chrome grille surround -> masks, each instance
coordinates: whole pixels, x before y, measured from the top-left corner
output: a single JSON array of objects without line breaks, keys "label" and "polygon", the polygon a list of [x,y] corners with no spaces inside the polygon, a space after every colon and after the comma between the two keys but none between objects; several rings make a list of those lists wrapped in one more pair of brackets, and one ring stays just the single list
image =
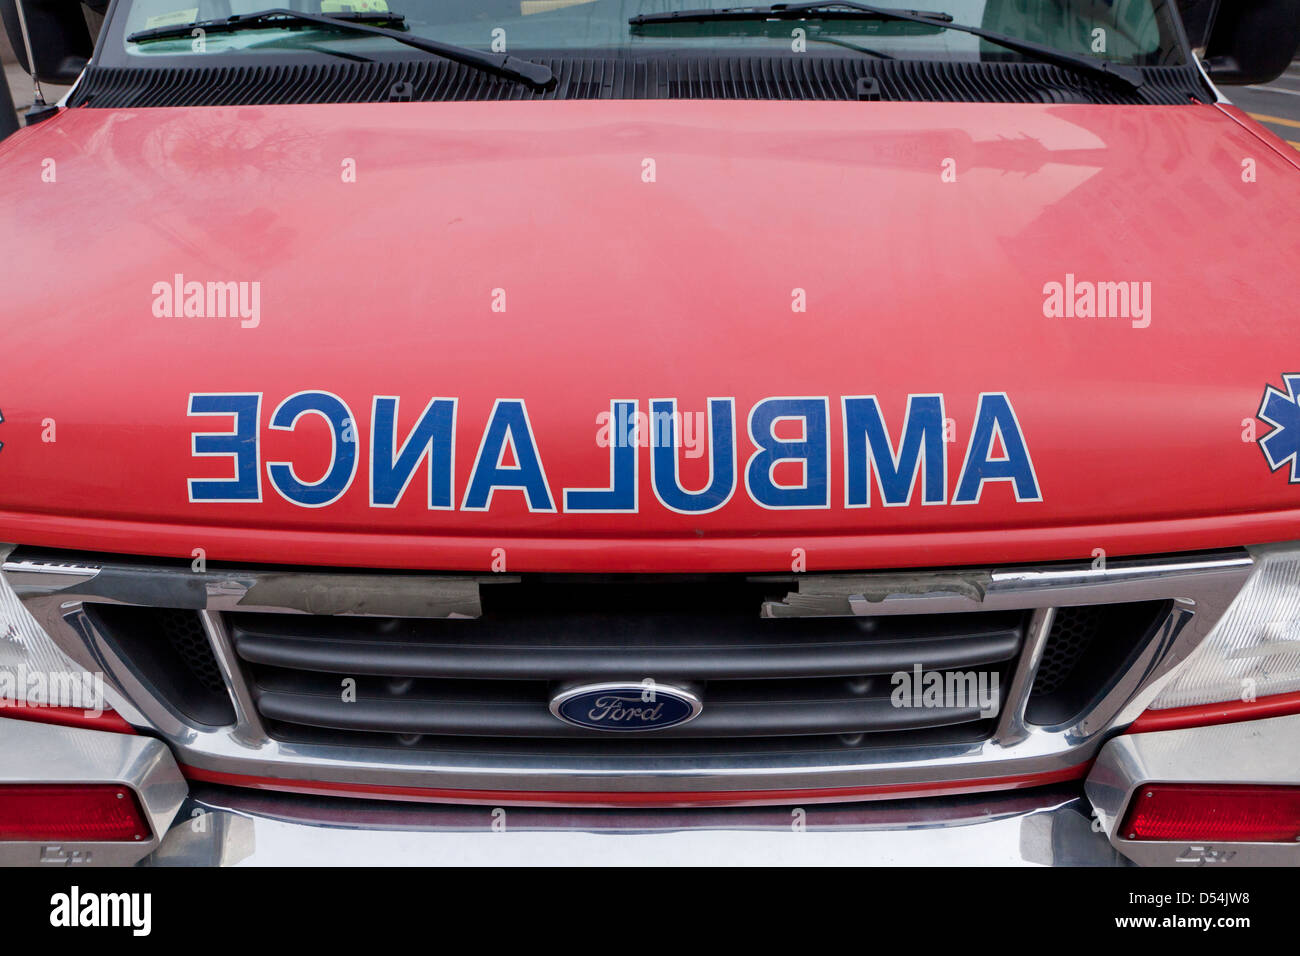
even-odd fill
[{"label": "chrome grille surround", "polygon": [[[277,741],[262,726],[220,614],[231,611],[433,617],[475,616],[479,583],[508,581],[504,576],[261,569],[255,567],[193,571],[187,566],[120,557],[78,556],[23,550],[0,564],[8,583],[64,652],[88,670],[103,672],[108,702],[131,724],[151,728],[173,747],[180,762],[203,770],[260,777],[382,786],[505,791],[753,791],[934,783],[1060,771],[1089,761],[1104,741],[1139,715],[1228,607],[1254,566],[1245,550],[1113,561],[1097,569],[1086,563],[978,570],[827,574],[798,577],[798,591],[761,609],[763,615],[883,615],[1005,610],[1032,611],[1026,637],[995,733],[984,741],[873,751],[869,763],[856,751],[833,752],[718,755],[687,759],[507,754],[407,752]],[[1115,677],[1094,706],[1068,727],[1042,727],[1024,722],[1025,708],[1056,607],[1168,599],[1171,608],[1125,671]],[[85,610],[95,603],[194,609],[200,613],[237,716],[230,726],[198,726],[157,697]]]}]

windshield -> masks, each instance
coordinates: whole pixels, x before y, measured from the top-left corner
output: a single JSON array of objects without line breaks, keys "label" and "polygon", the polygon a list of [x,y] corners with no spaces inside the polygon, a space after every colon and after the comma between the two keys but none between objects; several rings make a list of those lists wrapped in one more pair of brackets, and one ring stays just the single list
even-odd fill
[{"label": "windshield", "polygon": [[[402,15],[409,34],[485,51],[518,55],[593,52],[602,55],[667,49],[706,53],[756,53],[803,52],[816,56],[861,56],[854,46],[899,59],[1019,60],[1022,56],[969,35],[911,23],[809,16],[805,19],[629,25],[628,17],[676,10],[741,6],[738,0],[518,0],[296,0],[282,5],[295,10],[328,14],[387,11]],[[126,37],[141,30],[250,13],[271,6],[264,0],[119,0],[98,60],[103,65],[195,65],[200,56],[260,62],[337,55],[381,59],[420,56],[390,39],[346,33],[308,26],[265,25],[235,32],[129,42]],[[947,13],[956,21],[1075,53],[1124,64],[1179,64],[1185,60],[1167,0],[951,0],[912,6]]]}]

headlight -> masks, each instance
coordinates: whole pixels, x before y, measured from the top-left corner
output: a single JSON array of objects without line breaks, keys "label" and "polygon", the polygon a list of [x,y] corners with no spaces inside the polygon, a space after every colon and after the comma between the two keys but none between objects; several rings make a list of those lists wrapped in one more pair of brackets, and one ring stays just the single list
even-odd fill
[{"label": "headlight", "polygon": [[[17,707],[40,706],[74,708],[96,717],[105,710],[102,674],[90,673],[64,654],[22,604],[4,576],[0,572],[0,717],[6,716],[6,710]],[[0,562],[6,556],[0,548]]]},{"label": "headlight", "polygon": [[1253,699],[1263,696],[1300,691],[1300,551],[1293,545],[1251,549],[1258,565],[1226,613],[1179,670],[1177,675],[1150,706],[1155,709]]}]

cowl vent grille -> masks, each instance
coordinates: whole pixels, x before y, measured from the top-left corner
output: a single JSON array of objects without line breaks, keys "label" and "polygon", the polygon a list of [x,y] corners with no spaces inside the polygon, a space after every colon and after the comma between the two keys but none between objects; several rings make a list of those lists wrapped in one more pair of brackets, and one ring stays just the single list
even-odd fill
[{"label": "cowl vent grille", "polygon": [[1191,66],[1143,67],[1144,85],[1133,93],[1044,64],[989,62],[889,61],[864,58],[780,57],[618,57],[534,57],[550,66],[559,80],[555,90],[542,92],[445,60],[304,63],[300,65],[214,66],[199,68],[87,68],[68,104],[98,108],[213,106],[360,102],[579,99],[855,100],[1013,103],[1177,105],[1211,97],[1198,72]]}]

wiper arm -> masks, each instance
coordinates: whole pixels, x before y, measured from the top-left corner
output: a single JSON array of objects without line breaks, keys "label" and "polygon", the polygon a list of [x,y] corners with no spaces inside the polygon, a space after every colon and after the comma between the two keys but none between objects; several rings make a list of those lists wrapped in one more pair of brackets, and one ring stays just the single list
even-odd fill
[{"label": "wiper arm", "polygon": [[225,33],[283,23],[287,25],[314,24],[343,32],[387,37],[410,47],[526,84],[536,90],[554,89],[556,78],[546,65],[511,56],[491,54],[468,48],[411,35],[395,29],[373,25],[364,21],[376,21],[403,24],[403,16],[392,14],[360,13],[332,15],[317,14],[281,8],[273,8],[241,15],[152,28],[130,34],[125,40],[136,43],[160,39],[189,37],[194,29],[215,33]]},{"label": "wiper arm", "polygon": [[917,23],[971,35],[1038,60],[1121,85],[1133,91],[1143,85],[1143,75],[1138,68],[1090,57],[977,27],[955,22],[951,16],[941,12],[884,8],[844,0],[840,2],[777,3],[765,6],[683,10],[634,16],[627,21],[634,26],[641,25],[732,20],[797,19],[814,18],[837,19],[874,19]]}]

